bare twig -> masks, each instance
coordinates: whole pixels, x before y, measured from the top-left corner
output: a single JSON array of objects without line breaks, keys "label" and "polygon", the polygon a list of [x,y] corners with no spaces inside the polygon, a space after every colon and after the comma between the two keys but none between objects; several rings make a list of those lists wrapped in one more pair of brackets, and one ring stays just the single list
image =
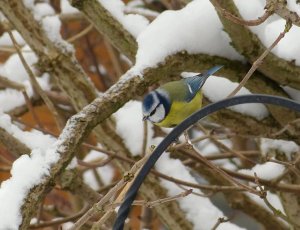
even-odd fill
[{"label": "bare twig", "polygon": [[28,95],[25,90],[23,91],[22,92],[22,93],[25,99],[26,104],[32,116],[36,123],[37,123],[38,127],[43,128],[44,128],[44,125],[43,125],[35,111],[30,99]]},{"label": "bare twig", "polygon": [[116,194],[116,192],[120,190],[127,182],[131,181],[134,177],[134,175],[140,168],[148,158],[146,155],[144,158],[143,158],[134,165],[128,173],[124,176],[122,180],[121,180],[111,189],[109,191],[106,195],[101,198],[101,200],[85,213],[70,229],[71,230],[76,230],[78,229],[85,223],[95,214],[100,211],[100,213],[103,209],[103,205],[107,202],[108,202],[110,198]]},{"label": "bare twig", "polygon": [[222,8],[218,0],[210,0],[210,1],[214,6],[217,11],[224,17],[229,20],[237,24],[249,26],[256,26],[262,24],[267,18],[273,14],[273,10],[270,9],[272,8],[267,8],[267,9],[264,14],[256,19],[252,20],[245,20],[241,18],[234,15],[226,10],[227,9]]},{"label": "bare twig", "polygon": [[11,170],[11,166],[0,166],[0,172],[4,172],[9,173]]},{"label": "bare twig", "polygon": [[[269,180],[266,180],[261,178],[257,178],[260,184],[268,187],[276,189],[278,191],[282,191],[295,193],[299,193],[300,191],[300,185],[294,184],[288,184],[284,183],[274,184],[274,182]],[[248,181],[255,182],[256,178],[250,175],[248,175],[222,168],[222,170],[226,172],[229,175],[236,178]]]},{"label": "bare twig", "polygon": [[[294,184],[281,183],[279,184],[274,184],[273,181],[260,178],[259,177],[259,181],[262,185],[281,191],[295,193],[299,193],[300,189],[300,185]],[[220,167],[221,170],[225,172],[228,176],[248,181],[255,182],[255,178],[252,176],[222,168]],[[194,160],[194,163],[203,163],[203,161],[199,159],[199,153],[195,152],[193,152],[193,149],[189,149],[191,150],[186,150],[184,154],[185,159],[189,158]],[[196,188],[200,187],[189,185],[187,183],[183,183],[180,181],[174,180],[174,182],[180,184]],[[227,186],[232,188],[228,188],[227,189],[225,185],[224,190],[228,189],[230,190],[233,189],[232,186]],[[244,191],[242,188],[238,187],[236,191]],[[163,178],[167,177],[168,179],[168,176],[164,175],[160,176]],[[154,174],[160,174],[157,172],[153,171]],[[199,189],[204,189],[206,188],[201,188]],[[212,189],[207,189],[210,190],[214,190]],[[222,188],[220,191],[224,189]],[[217,189],[214,191],[218,191]]]},{"label": "bare twig", "polygon": [[1,151],[0,150],[0,161],[10,166],[12,165],[12,162],[7,159],[2,155]]},{"label": "bare twig", "polygon": [[159,176],[159,177],[169,181],[172,182],[176,183],[177,185],[181,184],[182,185],[200,189],[205,190],[216,192],[223,191],[247,191],[247,189],[242,188],[235,186],[229,186],[211,185],[207,185],[197,184],[174,178],[174,177],[169,176],[156,171],[152,171],[154,175]]},{"label": "bare twig", "polygon": [[59,18],[63,21],[78,20],[80,20],[85,19],[85,18],[83,14],[79,12],[78,13],[76,12],[74,13],[64,13],[59,15]]},{"label": "bare twig", "polygon": [[293,226],[295,226],[299,227],[299,226],[291,221],[290,218],[283,213],[278,209],[277,209],[268,201],[267,197],[267,193],[265,189],[261,185],[259,181],[256,173],[254,173],[255,181],[255,182],[258,186],[259,189],[261,193],[261,198],[267,206],[273,213],[274,215],[279,217],[280,218],[284,220],[288,223]]},{"label": "bare twig", "polygon": [[294,171],[296,168],[297,172],[297,173],[294,174],[298,175],[299,169],[297,167],[300,162],[300,154],[294,161],[290,163],[292,167],[288,167],[281,175],[273,180],[273,183],[276,184],[280,182],[285,176],[289,174],[293,167]]},{"label": "bare twig", "polygon": [[[192,193],[192,189],[188,189],[190,190],[187,190],[174,196],[169,197],[160,199],[154,201],[136,200],[131,205],[144,206],[148,208],[152,208],[156,206],[164,203],[173,201],[187,196],[191,194]],[[100,229],[101,227],[109,217],[115,208],[121,205],[123,203],[121,202],[115,202],[113,203],[108,205],[102,209],[102,213],[103,211],[105,214],[102,218],[93,225],[93,229]]]},{"label": "bare twig", "polygon": [[[169,197],[160,199],[154,201],[136,200],[133,203],[133,205],[141,206],[145,206],[151,208],[152,208],[158,205],[168,202],[176,200],[180,198],[186,197],[187,196],[192,193],[192,191],[194,190],[190,189],[173,196]],[[113,203],[105,207],[105,208],[103,211],[105,212],[110,209],[114,209],[122,204],[122,202],[116,202],[118,203]]]},{"label": "bare twig", "polygon": [[153,229],[153,211],[149,208],[144,206],[143,208],[142,206],[141,219],[140,230],[151,229]]},{"label": "bare twig", "polygon": [[211,133],[200,124],[197,124],[198,127],[204,132],[206,136],[209,136],[210,140],[216,145],[222,149],[229,152],[230,153],[253,164],[256,164],[256,162],[255,162],[239,152],[240,151],[235,151],[232,149],[228,147],[217,139],[212,135],[209,134]]},{"label": "bare twig", "polygon": [[286,162],[274,159],[269,159],[266,161],[272,162],[283,165],[287,167],[289,169],[294,173],[295,173],[296,176],[300,177],[300,174],[299,169],[296,168],[294,163],[292,162]]},{"label": "bare twig", "polygon": [[70,221],[73,221],[77,219],[83,215],[89,208],[87,205],[86,207],[82,208],[82,210],[77,213],[73,215],[68,217],[55,220],[51,221],[43,222],[38,224],[34,224],[30,225],[29,229],[43,228],[51,226],[59,225]]},{"label": "bare twig", "polygon": [[300,16],[295,12],[294,12],[287,8],[287,3],[286,1],[278,0],[267,0],[267,6],[273,7],[275,13],[286,20],[287,20],[291,21],[294,25],[299,26],[300,26]]},{"label": "bare twig", "polygon": [[79,159],[77,159],[78,164],[85,167],[89,168],[93,168],[102,167],[107,164],[113,160],[113,157],[109,157],[105,159],[98,162],[86,162]]},{"label": "bare twig", "polygon": [[90,24],[89,26],[82,30],[82,31],[67,39],[68,42],[72,43],[84,36],[90,32],[93,28],[93,24]]},{"label": "bare twig", "polygon": [[230,221],[230,218],[221,217],[219,218],[218,219],[218,220],[214,226],[213,225],[212,230],[216,230],[220,225],[220,224]]},{"label": "bare twig", "polygon": [[141,154],[142,152],[142,155],[145,155],[146,153],[147,144],[148,134],[148,126],[147,121],[144,121],[143,124],[143,132],[144,130],[143,135],[143,139],[142,150]]},{"label": "bare twig", "polygon": [[[213,191],[208,192],[204,194],[201,194],[197,192],[194,191],[190,192],[194,195],[201,197],[210,197],[216,193]],[[186,191],[190,190],[188,189],[183,186],[179,184],[176,184],[178,187],[185,191]]]},{"label": "bare twig", "polygon": [[18,82],[12,81],[9,79],[3,76],[0,76],[0,85],[6,87],[7,87],[20,91],[25,91],[25,86],[22,84]]},{"label": "bare twig", "polygon": [[53,115],[55,119],[56,124],[59,130],[60,130],[63,128],[64,124],[59,115],[53,104],[44,92],[43,90],[40,86],[34,75],[34,74],[27,63],[21,51],[19,46],[12,33],[10,30],[7,30],[8,33],[16,49],[22,63],[25,69],[28,74],[30,80],[34,88],[38,93],[44,101],[45,103],[48,107],[50,111]]},{"label": "bare twig", "polygon": [[122,77],[123,72],[121,64],[119,59],[117,55],[116,56],[116,52],[110,42],[104,36],[104,43],[106,47],[108,53],[113,65],[114,69],[116,73],[114,79],[116,81],[118,80],[121,75]]},{"label": "bare twig", "polygon": [[292,121],[287,123],[282,129],[277,132],[271,135],[274,137],[275,137],[282,134],[283,133],[287,130],[292,127],[293,124],[296,124],[300,122],[300,118],[296,119]]},{"label": "bare twig", "polygon": [[24,85],[14,81],[12,81],[5,77],[1,76],[0,79],[0,84],[7,87],[17,90],[21,92],[22,92],[23,96],[24,96],[25,102],[33,118],[36,122],[40,128],[43,128],[43,126],[34,109],[30,99],[27,93]]},{"label": "bare twig", "polygon": [[290,29],[292,25],[290,21],[287,21],[285,27],[284,31],[280,33],[278,37],[276,39],[271,45],[271,46],[266,49],[262,54],[253,64],[250,69],[242,80],[239,84],[227,97],[231,97],[235,95],[246,83],[252,75],[262,62],[263,60],[271,51],[280,41]]}]

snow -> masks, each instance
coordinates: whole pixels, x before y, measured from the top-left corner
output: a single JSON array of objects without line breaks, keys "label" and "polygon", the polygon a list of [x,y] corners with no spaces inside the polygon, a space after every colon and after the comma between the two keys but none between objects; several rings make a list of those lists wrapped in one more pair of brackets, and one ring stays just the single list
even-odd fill
[{"label": "snow", "polygon": [[300,102],[300,91],[291,87],[287,86],[282,86],[282,87],[284,90],[292,99],[297,101]]},{"label": "snow", "polygon": [[[100,65],[99,63],[98,68],[101,74],[106,75],[107,75],[107,71],[105,67],[101,64]],[[94,73],[98,72],[97,71],[96,66],[93,65],[89,67],[89,70]]]},{"label": "snow", "polygon": [[[238,83],[231,82],[231,81],[227,79],[222,77],[210,76],[206,81],[202,89],[203,94],[212,102],[216,102],[226,98],[238,85]],[[256,103],[253,103],[249,104],[245,104],[228,107],[231,110],[245,115],[250,116],[258,120],[261,120],[265,118],[269,115],[269,113],[267,109],[264,105]],[[249,90],[244,87],[242,87],[238,93],[235,95],[243,95],[252,94]],[[185,72],[184,75],[188,75]],[[194,75],[194,73],[192,74],[188,74],[190,75]]]},{"label": "snow", "polygon": [[0,114],[0,127],[4,129],[10,134],[14,137],[19,140],[31,149],[40,148],[42,142],[44,146],[50,146],[54,141],[55,139],[49,135],[45,135],[41,132],[36,130],[28,131],[23,131],[19,129],[16,125],[12,124],[11,117],[6,114]]},{"label": "snow", "polygon": [[[298,41],[299,41],[300,33],[300,28],[296,26],[293,26],[290,30],[274,49],[272,51],[274,54],[286,60],[291,61],[295,59],[295,61],[296,65],[300,65],[300,47]],[[265,35],[266,39],[263,41],[266,46],[268,46],[272,44],[276,39],[280,33],[284,30],[286,21],[282,19],[278,19],[278,20],[272,22],[267,25],[265,31]]]},{"label": "snow", "polygon": [[62,39],[60,32],[61,22],[58,15],[53,15],[55,16],[47,16],[43,18],[41,23],[43,29],[47,35],[48,38],[57,46],[61,48],[63,52],[73,52],[74,50],[73,46],[69,43]]},{"label": "snow", "polygon": [[293,153],[297,153],[299,151],[299,147],[295,142],[291,141],[281,140],[275,139],[261,138],[260,141],[260,148],[263,155],[266,156],[269,152],[273,150],[278,151],[286,155],[287,159],[291,160],[293,158],[291,157]]},{"label": "snow", "polygon": [[49,39],[58,47],[65,53],[74,51],[73,46],[62,39],[60,32],[61,22],[58,15],[55,15],[55,12],[53,8],[47,3],[36,3],[35,5],[34,1],[30,0],[23,0],[26,7],[31,10],[36,21],[40,21],[38,22],[41,23],[43,29]]},{"label": "snow", "polygon": [[124,27],[127,30],[135,37],[139,35],[141,31],[145,29],[149,22],[146,18],[140,15],[136,14],[124,14],[125,6],[125,4],[120,0],[113,0],[115,1],[109,0],[98,0],[103,6],[105,8],[112,14],[112,16],[116,18]]},{"label": "snow", "polygon": [[[203,230],[212,229],[212,228],[219,218],[225,216],[222,212],[212,204],[209,198],[197,196],[193,194],[191,194],[183,198],[177,200],[181,208],[186,214],[187,219],[193,223],[195,229],[199,230]],[[156,169],[162,173],[183,180],[194,183],[197,183],[195,179],[190,175],[186,167],[182,164],[180,160],[171,159],[167,153],[164,153],[160,158],[156,164]],[[166,188],[168,192],[168,196],[174,196],[184,191],[173,183],[165,180],[161,180],[162,185]],[[229,230],[239,229],[243,229],[229,222],[223,224],[222,223],[218,229]]]},{"label": "snow", "polygon": [[[201,141],[194,144],[194,145],[199,151],[203,156],[209,156],[214,155],[220,152],[220,148],[207,138],[208,139],[201,140]],[[224,168],[228,169],[229,170],[236,170],[237,166],[227,159],[220,159],[218,160],[213,160],[214,164],[219,165],[220,165]],[[228,139],[219,139],[221,140],[217,140],[229,148],[232,148],[232,142]],[[192,137],[195,138],[201,137],[205,134],[201,131],[196,130],[192,130]]]},{"label": "snow", "polygon": [[[5,34],[4,32],[0,38],[0,46],[13,46],[13,44],[9,35],[6,31]],[[13,30],[12,33],[15,39],[20,46],[26,45],[25,44],[25,42],[20,34],[20,33],[15,30]]]},{"label": "snow", "polygon": [[26,7],[30,10],[31,10],[35,19],[36,20],[38,21],[42,19],[43,17],[51,15],[54,15],[55,13],[54,9],[47,3],[33,3],[36,1],[30,0],[23,0],[25,7]]},{"label": "snow", "polygon": [[157,17],[159,14],[160,13],[146,8],[144,8],[144,3],[140,0],[134,0],[134,1],[127,2],[129,3],[125,6],[125,11],[131,12],[132,11],[139,14],[146,16],[153,17]]},{"label": "snow", "polygon": [[67,230],[73,227],[74,225],[74,223],[72,222],[65,222],[67,223],[63,223],[61,226],[62,230]]},{"label": "snow", "polygon": [[79,12],[76,8],[71,6],[68,0],[61,0],[60,3],[61,13],[66,14],[78,13]]},{"label": "snow", "polygon": [[[24,81],[29,79],[28,75],[18,55],[19,54],[12,54],[5,63],[4,65],[0,66],[0,75],[5,77],[12,81],[14,81],[22,84]],[[21,50],[23,56],[27,63],[31,68],[32,69],[34,64],[36,63],[38,59],[37,59],[36,55],[32,52],[30,48],[26,46]]]},{"label": "snow", "polygon": [[54,163],[59,159],[59,155],[56,149],[57,144],[56,139],[51,137],[48,135],[44,135],[37,131],[29,132],[25,132],[21,130],[16,126],[12,124],[9,115],[1,114],[0,119],[0,127],[3,128],[17,138],[22,142],[33,149],[30,155],[23,155],[20,157],[13,163],[11,171],[11,178],[1,183],[0,192],[0,229],[17,229],[22,220],[20,211],[27,194],[32,187],[40,183],[44,176],[49,174],[50,165]]},{"label": "snow", "polygon": [[[278,196],[275,194],[268,191],[267,190],[267,195],[266,197],[269,202],[275,209],[279,210],[283,213],[285,213],[281,202]],[[265,208],[267,210],[272,213],[272,209],[271,211],[269,208],[260,197],[251,193],[246,193],[250,198],[261,206]]]},{"label": "snow", "polygon": [[[116,121],[116,131],[123,139],[126,146],[134,156],[140,155],[142,152],[143,141],[144,135],[144,128],[142,118],[142,107],[141,102],[137,101],[129,101],[120,109],[114,114]],[[148,144],[153,133],[152,129],[148,128],[148,133],[147,142]]]},{"label": "snow", "polygon": [[271,180],[276,178],[282,174],[284,172],[285,168],[286,167],[281,164],[280,164],[272,162],[267,162],[263,164],[258,164],[253,167],[254,168],[248,169],[240,169],[239,172],[244,174],[254,176],[254,173],[256,173],[258,177],[262,179]]},{"label": "snow", "polygon": [[291,11],[296,12],[299,16],[300,14],[300,7],[299,3],[296,3],[296,0],[287,0],[287,8]]},{"label": "snow", "polygon": [[[264,9],[265,5],[265,1],[263,0],[257,0],[247,1],[239,0],[235,0],[233,1],[239,10],[240,13],[242,17],[246,20],[251,20],[256,19],[264,14],[265,10]],[[256,34],[257,34],[260,39],[264,39],[264,34],[265,26],[267,22],[271,21],[273,17],[271,15],[264,23],[257,26],[253,26],[249,27],[250,30]]]},{"label": "snow", "polygon": [[[23,84],[29,97],[32,97],[34,94],[28,75],[18,55],[19,54],[12,54],[4,64],[0,66],[0,75],[7,78],[12,81]],[[0,102],[1,106],[0,111],[7,112],[17,107],[25,104],[25,100],[22,92],[12,89],[8,88],[4,90],[0,90]],[[33,65],[37,62],[37,58],[33,52],[26,46],[22,49],[22,53],[27,63],[33,71],[35,70]],[[44,90],[49,90],[51,86],[50,83],[49,74],[45,73],[40,77],[36,79]]]},{"label": "snow", "polygon": [[[295,60],[296,65],[300,65],[300,48],[298,44],[300,33],[300,28],[294,25],[290,30],[271,52],[280,57],[288,61]],[[249,27],[249,29],[259,37],[264,46],[269,47],[276,39],[279,35],[284,30],[286,21],[276,15],[271,15],[262,25]],[[265,0],[254,0],[250,1],[238,0],[233,0],[239,10],[242,17],[247,20],[252,19],[256,19],[264,14]],[[288,6],[299,13],[300,9],[300,6],[295,3],[295,0],[288,0]]]},{"label": "snow", "polygon": [[202,53],[212,55],[216,55],[229,58],[235,60],[243,60],[242,56],[237,53],[230,45],[230,40],[227,34],[223,31],[223,27],[214,8],[208,0],[195,0],[190,3],[183,9],[176,11],[167,10],[162,13],[137,37],[138,49],[136,56],[136,61],[135,68],[137,72],[141,72],[148,67],[154,67],[168,56],[179,52],[186,51],[190,54]]},{"label": "snow", "polygon": [[[97,173],[99,174],[102,180],[104,185],[107,185],[111,183],[114,175],[114,170],[112,166],[108,164],[104,165],[106,166],[98,167],[96,169]],[[92,189],[96,190],[100,189],[96,179],[94,175],[92,170],[88,170],[84,172],[83,176],[84,182],[88,184]],[[85,162],[87,162],[95,160],[100,158],[101,159],[106,159],[107,157],[106,155],[100,152],[93,150],[91,150],[84,159]]]}]

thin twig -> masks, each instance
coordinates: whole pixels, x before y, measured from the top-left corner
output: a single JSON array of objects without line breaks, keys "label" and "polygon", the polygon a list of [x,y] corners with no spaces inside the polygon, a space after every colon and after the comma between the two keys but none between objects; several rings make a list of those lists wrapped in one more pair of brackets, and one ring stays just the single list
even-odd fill
[{"label": "thin twig", "polygon": [[263,60],[271,51],[280,41],[290,29],[292,25],[289,21],[287,21],[285,27],[284,31],[280,33],[278,37],[276,39],[271,45],[271,46],[266,49],[262,54],[253,64],[250,69],[242,80],[239,84],[227,97],[228,98],[234,96],[246,83],[255,71],[261,64]]},{"label": "thin twig", "polygon": [[59,130],[60,130],[63,128],[64,124],[62,120],[60,118],[58,113],[53,104],[44,92],[42,88],[40,86],[34,74],[27,63],[21,51],[19,46],[12,33],[10,30],[7,30],[8,33],[16,49],[20,59],[25,69],[28,74],[30,80],[34,88],[44,101],[47,106],[54,117],[54,119]]},{"label": "thin twig", "polygon": [[33,106],[29,97],[27,93],[24,85],[18,82],[12,81],[6,77],[0,76],[0,84],[6,87],[8,87],[16,90],[21,92],[23,94],[25,102],[33,118],[36,122],[40,128],[43,128],[43,126],[40,120],[34,110]]},{"label": "thin twig", "polygon": [[258,178],[256,173],[254,173],[255,181],[255,182],[258,186],[259,191],[260,189],[261,194],[261,198],[267,206],[273,213],[274,215],[279,217],[280,218],[284,220],[288,223],[293,226],[295,226],[300,227],[297,224],[293,223],[293,221],[287,216],[278,209],[277,209],[268,201],[267,197],[267,193],[263,186],[261,186],[261,185]]},{"label": "thin twig", "polygon": [[[216,193],[214,191],[210,191],[205,194],[201,194],[194,191],[190,192],[194,195],[201,197],[210,197]],[[178,187],[185,191],[186,191],[190,190],[188,189],[183,186],[179,184],[176,184]]]},{"label": "thin twig", "polygon": [[247,189],[242,188],[235,186],[229,186],[211,185],[206,185],[193,183],[178,179],[161,173],[157,171],[152,171],[153,174],[159,177],[174,183],[178,185],[179,184],[186,186],[188,186],[194,188],[205,190],[216,192],[223,191],[247,191]]},{"label": "thin twig", "polygon": [[37,224],[33,224],[29,227],[30,229],[43,228],[51,226],[59,225],[67,222],[76,220],[77,219],[83,215],[89,208],[87,205],[86,207],[82,208],[79,212],[71,216],[65,218],[57,219],[52,221],[48,221]]},{"label": "thin twig", "polygon": [[218,220],[212,228],[212,230],[216,230],[219,226],[221,224],[229,221],[231,219],[229,218],[221,217],[219,218],[218,219]]},{"label": "thin twig", "polygon": [[105,159],[98,162],[99,161],[95,162],[86,162],[82,160],[78,159],[77,160],[78,164],[82,166],[86,167],[90,169],[91,168],[96,168],[105,166],[107,164],[112,161],[114,157],[109,157]]},{"label": "thin twig", "polygon": [[12,162],[7,159],[3,156],[1,152],[0,153],[0,161],[1,161],[6,164],[10,166],[12,165]]},{"label": "thin twig", "polygon": [[[300,192],[300,185],[294,184],[286,184],[288,183],[273,184],[275,183],[271,180],[266,180],[261,178],[257,178],[260,184],[261,184],[268,187],[273,188],[279,191],[283,191],[287,192],[298,193]],[[248,175],[223,168],[221,169],[224,171],[229,175],[238,179],[240,179],[248,181],[255,182],[256,178],[250,175]]]},{"label": "thin twig", "polygon": [[108,202],[110,198],[114,196],[124,185],[133,179],[135,174],[149,157],[146,156],[136,163],[135,164],[127,174],[111,189],[109,191],[106,195],[101,198],[101,200],[97,203],[84,214],[69,230],[75,230],[80,229],[81,226],[85,223],[98,212],[101,212],[103,209],[103,205],[107,202]]},{"label": "thin twig", "polygon": [[0,168],[0,172],[5,172],[9,173],[11,170],[11,166],[1,166]]},{"label": "thin twig", "polygon": [[26,90],[22,91],[22,93],[24,97],[26,104],[33,118],[37,124],[38,126],[39,127],[43,129],[44,127],[44,126],[40,120],[36,112],[35,111],[30,99],[26,91],[24,91]]},{"label": "thin twig", "polygon": [[104,43],[105,45],[110,58],[113,65],[113,69],[115,70],[116,75],[114,80],[117,81],[117,78],[118,80],[121,75],[122,77],[123,72],[121,64],[119,59],[117,55],[116,56],[116,52],[110,42],[104,36]]},{"label": "thin twig", "polygon": [[[160,205],[164,203],[173,201],[187,196],[191,194],[192,193],[192,189],[188,189],[190,190],[187,190],[174,196],[169,197],[160,199],[154,201],[136,200],[132,203],[132,205],[148,207],[146,208],[152,208],[156,206]],[[121,200],[120,202],[116,202],[109,204],[102,209],[102,212],[106,213],[101,217],[101,219],[95,223],[94,224],[92,228],[93,229],[101,229],[101,227],[114,211],[116,207],[120,206],[122,204]]]},{"label": "thin twig", "polygon": [[226,180],[232,183],[241,188],[243,188],[253,194],[258,195],[258,193],[256,190],[249,186],[241,183],[230,176],[223,170],[216,166],[206,159],[192,147],[193,151],[193,152],[190,153],[197,159],[205,165],[212,169],[213,170],[218,174],[225,178]]},{"label": "thin twig", "polygon": [[22,84],[18,82],[13,81],[3,76],[0,76],[0,85],[6,87],[14,89],[20,91],[25,91],[25,86]]},{"label": "thin twig", "polygon": [[[176,200],[180,198],[186,197],[187,196],[191,194],[193,190],[191,189],[190,189],[173,196],[164,198],[153,201],[137,200],[136,199],[133,203],[133,205],[140,206],[145,206],[151,208],[155,207],[156,206],[160,205],[164,203]],[[110,209],[114,209],[122,204],[122,202],[116,202],[118,203],[113,203],[105,207],[104,212],[108,211]]]},{"label": "thin twig", "polygon": [[209,136],[209,139],[216,145],[222,149],[232,154],[237,156],[237,157],[245,160],[246,161],[251,163],[252,164],[256,164],[256,162],[248,158],[244,155],[237,151],[235,151],[232,149],[228,147],[217,139],[212,135],[209,134],[211,133],[200,124],[197,124],[198,127],[203,131],[206,136]]},{"label": "thin twig", "polygon": [[214,6],[217,11],[224,17],[229,20],[235,23],[240,25],[251,26],[257,26],[263,23],[268,18],[273,14],[273,11],[271,9],[267,9],[262,16],[258,17],[257,19],[251,20],[245,20],[241,18],[234,15],[222,7],[218,1],[219,0],[210,0],[210,1]]},{"label": "thin twig", "polygon": [[144,130],[143,134],[143,138],[142,151],[142,155],[143,157],[146,153],[147,147],[148,131],[148,125],[147,121],[144,121],[143,124],[143,132]]},{"label": "thin twig", "polygon": [[[291,169],[289,166],[280,176],[274,179],[273,178],[273,183],[276,184],[280,182],[284,177],[290,173]],[[298,156],[292,163],[291,161],[291,165],[294,166],[292,167],[298,171],[297,165],[300,163],[300,155],[298,152]]]},{"label": "thin twig", "polygon": [[93,24],[90,24],[90,25],[78,33],[71,37],[66,40],[71,43],[72,43],[84,36],[90,32],[93,28],[94,27]]},{"label": "thin twig", "polygon": [[271,136],[275,137],[282,134],[283,133],[291,127],[292,127],[293,124],[296,124],[300,122],[300,118],[298,118],[292,121],[287,123],[282,129],[275,133],[271,134]]}]

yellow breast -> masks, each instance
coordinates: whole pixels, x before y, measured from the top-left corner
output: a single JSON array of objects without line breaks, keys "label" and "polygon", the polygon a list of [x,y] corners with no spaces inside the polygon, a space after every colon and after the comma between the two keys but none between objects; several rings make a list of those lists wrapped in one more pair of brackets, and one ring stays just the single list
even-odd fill
[{"label": "yellow breast", "polygon": [[173,101],[170,110],[165,119],[160,122],[155,124],[162,127],[173,127],[179,124],[180,123],[189,116],[198,110],[201,109],[202,103],[202,93],[200,92],[196,94],[196,96],[188,103],[187,103],[180,101]]}]

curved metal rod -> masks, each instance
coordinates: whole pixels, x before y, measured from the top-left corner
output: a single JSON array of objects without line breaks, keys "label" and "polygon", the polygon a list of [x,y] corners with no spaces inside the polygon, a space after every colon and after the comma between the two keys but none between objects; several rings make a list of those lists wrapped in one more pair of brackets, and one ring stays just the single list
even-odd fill
[{"label": "curved metal rod", "polygon": [[201,119],[212,113],[224,108],[235,105],[243,104],[248,103],[260,103],[277,105],[283,107],[300,112],[300,104],[292,100],[281,97],[268,95],[254,94],[246,95],[233,97],[222,100],[208,105],[204,107],[200,110],[196,112],[186,119],[172,130],[162,141],[155,149],[149,158],[143,166],[137,176],[133,182],[126,195],[124,201],[121,205],[118,211],[117,217],[112,230],[122,230],[124,226],[124,223],[129,213],[131,205],[136,197],[138,190],[145,178],[156,162],[162,154],[172,142],[182,134],[182,132]]}]

